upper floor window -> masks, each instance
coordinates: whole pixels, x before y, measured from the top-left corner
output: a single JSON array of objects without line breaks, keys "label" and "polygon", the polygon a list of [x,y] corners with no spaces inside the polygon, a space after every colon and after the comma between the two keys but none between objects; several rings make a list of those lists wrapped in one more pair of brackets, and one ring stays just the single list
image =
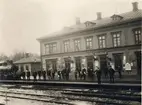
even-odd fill
[{"label": "upper floor window", "polygon": [[113,44],[114,47],[117,47],[121,45],[121,32],[120,31],[118,32],[112,32]]},{"label": "upper floor window", "polygon": [[75,39],[74,42],[74,47],[75,51],[79,51],[81,46],[80,39]]},{"label": "upper floor window", "polygon": [[135,39],[135,43],[137,44],[141,44],[141,29],[139,28],[137,28],[133,30],[133,32]]},{"label": "upper floor window", "polygon": [[100,35],[99,37],[98,35],[99,44],[99,48],[105,48],[106,46],[106,36],[104,35]]},{"label": "upper floor window", "polygon": [[57,43],[48,43],[50,44],[46,44],[45,47],[45,53],[48,54],[55,53],[57,49]]},{"label": "upper floor window", "polygon": [[65,40],[67,41],[64,41],[64,52],[69,52],[69,48],[70,44],[69,40]]},{"label": "upper floor window", "polygon": [[93,37],[87,37],[86,40],[86,49],[92,49],[93,47]]}]

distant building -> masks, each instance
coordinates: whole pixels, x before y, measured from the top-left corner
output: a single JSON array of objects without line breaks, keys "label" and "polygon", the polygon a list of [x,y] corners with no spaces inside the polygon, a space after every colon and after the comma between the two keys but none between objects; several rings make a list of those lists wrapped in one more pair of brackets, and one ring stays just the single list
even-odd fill
[{"label": "distant building", "polygon": [[23,58],[13,63],[16,64],[18,66],[19,70],[20,71],[24,71],[25,72],[30,71],[31,73],[35,71],[40,71],[41,69],[41,62],[40,58],[34,57],[25,57],[27,58]]},{"label": "distant building", "polygon": [[133,63],[133,67],[137,73],[138,74],[140,74],[141,70],[141,39],[142,25],[141,27],[142,19],[142,10],[138,9],[138,5],[137,1],[132,3],[133,8],[132,11],[120,14],[113,14],[112,16],[104,18],[101,16],[101,12],[97,12],[97,19],[92,21],[87,21],[83,23],[81,23],[79,18],[76,19],[76,25],[70,27],[66,27],[62,30],[38,39],[37,39],[40,43],[40,48],[42,68],[44,69],[48,69],[51,64],[53,69],[57,69],[57,62],[60,58],[64,59],[65,63],[65,67],[70,67],[71,63],[70,62],[70,58],[74,61],[76,68],[82,68],[82,62],[85,62],[84,66],[89,67],[94,69],[94,64],[93,53],[99,61],[99,65],[102,70],[106,70],[105,69],[108,63],[107,60],[112,61],[116,69],[119,65],[122,69],[124,65],[127,62]]}]

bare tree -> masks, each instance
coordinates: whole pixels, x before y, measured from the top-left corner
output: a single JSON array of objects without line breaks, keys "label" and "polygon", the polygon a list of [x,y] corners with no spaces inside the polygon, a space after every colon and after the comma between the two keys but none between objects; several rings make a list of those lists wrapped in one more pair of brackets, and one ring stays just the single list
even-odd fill
[{"label": "bare tree", "polygon": [[0,61],[4,60],[4,61],[9,59],[10,58],[6,55],[2,53],[0,55]]},{"label": "bare tree", "polygon": [[37,54],[24,52],[22,51],[18,51],[20,52],[16,52],[12,55],[11,56],[10,58],[14,61],[21,60],[19,59],[30,57],[39,57],[39,55]]}]

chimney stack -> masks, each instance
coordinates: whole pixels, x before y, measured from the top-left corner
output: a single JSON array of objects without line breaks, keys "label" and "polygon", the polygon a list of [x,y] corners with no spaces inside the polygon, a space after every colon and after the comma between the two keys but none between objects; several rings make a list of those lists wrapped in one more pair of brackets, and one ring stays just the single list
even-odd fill
[{"label": "chimney stack", "polygon": [[76,25],[78,25],[82,22],[80,22],[80,18],[78,17],[76,17]]},{"label": "chimney stack", "polygon": [[132,3],[133,7],[133,11],[137,11],[138,9],[138,2],[134,2]]},{"label": "chimney stack", "polygon": [[102,19],[101,12],[97,12],[97,20],[98,20]]}]

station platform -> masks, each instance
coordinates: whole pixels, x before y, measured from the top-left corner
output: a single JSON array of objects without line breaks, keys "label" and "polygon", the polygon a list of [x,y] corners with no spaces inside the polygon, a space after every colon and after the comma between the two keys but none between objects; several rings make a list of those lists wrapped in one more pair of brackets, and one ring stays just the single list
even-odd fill
[{"label": "station platform", "polygon": [[8,84],[23,85],[35,85],[46,86],[61,87],[73,87],[78,88],[76,87],[81,88],[100,88],[104,89],[102,88],[109,89],[122,89],[126,90],[130,89],[138,91],[141,91],[141,84],[137,84],[123,83],[103,83],[99,84],[95,82],[89,82],[81,81],[83,82],[68,81],[50,81],[52,80],[48,81],[34,81],[30,80],[32,81],[15,80],[0,80],[0,84]]}]

